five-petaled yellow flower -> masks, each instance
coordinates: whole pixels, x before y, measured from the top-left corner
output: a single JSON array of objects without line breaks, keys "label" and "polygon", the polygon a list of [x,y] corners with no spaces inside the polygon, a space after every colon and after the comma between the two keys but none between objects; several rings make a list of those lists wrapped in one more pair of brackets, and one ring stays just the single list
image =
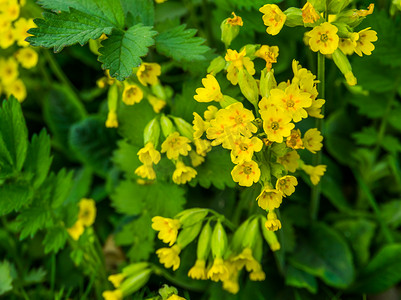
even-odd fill
[{"label": "five-petaled yellow flower", "polygon": [[284,196],[289,196],[295,192],[295,187],[298,183],[297,178],[291,175],[287,175],[278,179],[276,183],[276,189],[280,191]]},{"label": "five-petaled yellow flower", "polygon": [[182,136],[177,132],[174,132],[169,135],[166,139],[161,146],[162,147],[161,152],[161,153],[165,153],[165,151],[168,158],[169,159],[178,159],[179,155],[187,156],[189,151],[191,150],[191,146],[189,145],[191,141],[186,137]]},{"label": "five-petaled yellow flower", "polygon": [[322,143],[323,139],[323,137],[320,132],[316,129],[318,128],[313,128],[308,130],[305,134],[303,139],[303,143],[306,149],[313,153],[315,153],[318,151],[320,151],[323,145]]},{"label": "five-petaled yellow flower", "polygon": [[258,164],[254,161],[247,161],[249,162],[244,162],[235,166],[232,171],[231,173],[233,180],[242,186],[252,186],[252,184],[258,182],[261,174]]},{"label": "five-petaled yellow flower", "polygon": [[197,259],[194,266],[190,269],[188,273],[188,277],[199,280],[206,280],[207,278],[206,268],[206,264],[205,260]]},{"label": "five-petaled yellow flower", "polygon": [[337,27],[327,22],[325,22],[318,26],[314,27],[311,31],[307,32],[307,36],[310,37],[309,41],[309,45],[314,53],[319,51],[323,54],[331,54],[338,48],[339,40],[339,36],[337,35],[338,29]]},{"label": "five-petaled yellow flower", "polygon": [[136,74],[140,83],[147,87],[148,84],[153,85],[157,83],[158,83],[158,76],[160,76],[161,72],[161,68],[159,64],[155,63],[147,63],[143,62],[138,69],[137,73]]},{"label": "five-petaled yellow flower", "polygon": [[318,165],[314,167],[315,166],[307,165],[303,165],[302,168],[310,177],[311,181],[313,185],[317,185],[319,183],[320,179],[324,174],[326,170],[327,166],[325,165]]},{"label": "five-petaled yellow flower", "polygon": [[176,165],[176,168],[174,172],[172,177],[174,182],[177,184],[184,184],[188,182],[194,178],[197,174],[196,170],[190,167],[185,165],[182,161],[178,161]]},{"label": "five-petaled yellow flower", "polygon": [[262,18],[264,23],[267,27],[266,31],[267,33],[272,35],[276,35],[279,33],[283,26],[285,22],[287,17],[280,9],[277,5],[273,4],[267,4],[262,7],[258,10],[264,14]]},{"label": "five-petaled yellow flower", "polygon": [[229,271],[222,258],[218,257],[217,256],[214,260],[212,267],[210,268],[207,274],[207,278],[208,278],[215,282],[227,280],[229,276]]},{"label": "five-petaled yellow flower", "polygon": [[291,116],[287,113],[282,111],[278,111],[274,109],[269,109],[266,111],[260,112],[263,120],[263,127],[269,141],[279,143],[283,142],[283,138],[290,136],[292,130],[295,126],[291,121]]},{"label": "five-petaled yellow flower", "polygon": [[227,69],[227,79],[232,83],[230,84],[236,85],[238,82],[238,74],[239,70],[245,68],[250,75],[254,75],[255,73],[254,65],[252,61],[249,57],[246,57],[246,48],[239,52],[239,53],[235,50],[228,49],[226,55],[225,54],[225,59],[229,64],[228,68]]},{"label": "five-petaled yellow flower", "polygon": [[181,250],[180,246],[176,245],[175,245],[170,248],[161,248],[156,251],[156,253],[158,256],[161,264],[164,264],[165,268],[173,268],[173,271],[177,270],[180,265],[180,259],[179,255],[181,251]]},{"label": "five-petaled yellow flower", "polygon": [[202,83],[204,86],[204,88],[197,88],[196,91],[197,95],[194,96],[194,99],[199,102],[208,102],[215,101],[219,102],[223,99],[223,95],[221,92],[221,90],[218,82],[214,76],[210,74],[209,73],[206,77],[202,79]]},{"label": "five-petaled yellow flower", "polygon": [[369,28],[364,29],[359,32],[359,38],[356,42],[355,50],[354,51],[360,56],[362,56],[362,53],[366,55],[371,55],[372,51],[376,48],[375,47],[372,43],[378,40],[376,31],[372,30],[370,30],[370,26]]},{"label": "five-petaled yellow flower", "polygon": [[80,210],[79,211],[78,218],[82,223],[85,226],[90,226],[94,223],[96,216],[96,209],[95,200],[91,199],[84,198],[80,200],[79,205]]},{"label": "five-petaled yellow flower", "polygon": [[276,46],[272,46],[262,45],[259,50],[258,49],[255,53],[255,56],[259,57],[265,60],[266,62],[266,67],[267,71],[270,71],[272,67],[272,63],[276,63],[277,62],[277,58],[279,54],[279,48]]},{"label": "five-petaled yellow flower", "polygon": [[125,83],[124,88],[122,99],[123,102],[127,105],[134,105],[135,103],[139,103],[143,98],[143,92],[141,88],[135,84]]},{"label": "five-petaled yellow flower", "polygon": [[148,142],[145,146],[145,147],[140,149],[137,154],[141,162],[146,165],[152,165],[152,163],[157,164],[158,164],[161,158],[160,152],[155,149],[153,144],[152,142]]},{"label": "five-petaled yellow flower", "polygon": [[259,207],[260,207],[265,210],[269,210],[270,211],[280,207],[282,200],[283,195],[279,190],[266,186],[262,191],[258,197],[256,199],[258,203]]}]

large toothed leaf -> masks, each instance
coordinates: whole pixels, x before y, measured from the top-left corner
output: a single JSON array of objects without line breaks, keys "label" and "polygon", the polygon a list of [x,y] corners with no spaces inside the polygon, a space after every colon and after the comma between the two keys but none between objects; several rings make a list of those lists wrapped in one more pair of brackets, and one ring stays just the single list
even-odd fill
[{"label": "large toothed leaf", "polygon": [[113,30],[113,31],[109,38],[102,42],[103,47],[98,50],[101,54],[99,59],[103,64],[103,69],[109,69],[111,77],[115,77],[119,80],[123,80],[132,74],[132,69],[140,65],[141,61],[140,57],[145,56],[148,52],[148,48],[154,44],[153,36],[157,33],[151,30],[153,27],[143,26],[142,24],[138,24],[125,31],[117,29]]}]

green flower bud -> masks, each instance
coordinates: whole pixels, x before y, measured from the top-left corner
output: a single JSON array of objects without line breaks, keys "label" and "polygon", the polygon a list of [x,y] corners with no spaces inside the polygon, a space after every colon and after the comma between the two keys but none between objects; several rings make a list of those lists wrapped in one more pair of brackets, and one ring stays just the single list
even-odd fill
[{"label": "green flower bud", "polygon": [[257,106],[258,98],[259,96],[259,92],[257,84],[255,79],[249,74],[247,70],[243,68],[239,70],[238,75],[238,82],[240,89],[242,93],[248,101],[249,101],[255,106]]},{"label": "green flower bud", "polygon": [[299,8],[291,7],[284,11],[284,13],[287,17],[285,23],[286,26],[291,27],[300,26],[304,26],[304,24],[302,16],[302,10]]},{"label": "green flower bud", "polygon": [[206,209],[198,208],[195,208],[191,209],[185,210],[178,214],[175,218],[178,218],[183,227],[191,226],[195,224],[196,223],[201,222],[206,217],[210,210]]},{"label": "green flower bud", "polygon": [[248,44],[244,46],[240,49],[240,53],[245,47],[246,52],[246,56],[250,58],[252,60],[256,58],[255,54],[256,52],[261,46],[260,44]]},{"label": "green flower bud", "polygon": [[240,102],[235,99],[229,96],[225,95],[223,95],[223,100],[219,102],[222,108],[224,108],[232,104],[233,104],[238,102]]},{"label": "green flower bud", "polygon": [[198,239],[197,252],[197,259],[204,260],[209,256],[211,245],[212,229],[209,222],[207,222],[204,226],[202,230]]},{"label": "green flower bud", "polygon": [[262,217],[261,219],[260,217],[260,224],[263,236],[268,244],[270,248],[273,252],[276,251],[280,250],[281,246],[280,243],[279,243],[276,235],[275,232],[267,230],[265,224],[267,220],[266,217]]},{"label": "green flower bud", "polygon": [[270,162],[271,172],[272,175],[278,179],[279,178],[283,177],[287,173],[285,167],[282,165],[278,163],[274,163]]},{"label": "green flower bud", "polygon": [[119,93],[117,85],[113,84],[115,85],[111,85],[108,91],[108,98],[107,96],[108,101],[108,105],[109,111],[116,111],[119,97]]},{"label": "green flower bud", "polygon": [[248,219],[242,223],[237,229],[234,234],[231,242],[231,246],[230,246],[234,252],[240,252],[242,248],[242,241],[247,233],[247,229],[250,219]]},{"label": "green flower bud", "polygon": [[242,246],[243,248],[247,247],[249,248],[253,248],[255,241],[256,237],[259,233],[259,222],[257,218],[254,218],[248,225],[246,229],[246,233],[242,240]]},{"label": "green flower bud", "polygon": [[274,156],[275,155],[278,159],[278,157],[282,157],[292,150],[293,149],[288,148],[285,143],[273,143],[270,148],[270,150]]},{"label": "green flower bud", "polygon": [[351,1],[349,0],[329,0],[328,7],[328,13],[331,14],[339,14],[345,8],[346,8]]},{"label": "green flower bud", "polygon": [[[263,254],[263,242],[262,237],[258,229],[256,236],[255,234],[255,236],[252,248],[252,252],[254,257],[256,261],[260,262],[262,258]],[[259,226],[259,221],[260,220],[256,219],[257,226]]]},{"label": "green flower bud", "polygon": [[352,28],[354,28],[360,24],[363,20],[366,17],[362,16],[360,16],[355,12],[358,10],[353,9],[352,10],[348,10],[344,11],[337,15],[337,17],[335,21],[336,24],[342,23],[348,25]]},{"label": "green flower bud", "polygon": [[227,249],[227,245],[228,243],[226,233],[224,229],[224,228],[219,220],[215,226],[212,234],[211,243],[211,248],[213,256],[213,258],[219,258],[223,257]]},{"label": "green flower bud", "polygon": [[173,124],[170,119],[163,114],[162,115],[160,118],[160,124],[164,137],[166,138],[172,133],[176,131],[176,129],[174,125]]},{"label": "green flower bud", "polygon": [[160,83],[156,83],[156,84],[151,85],[151,89],[154,95],[159,98],[165,100],[166,98],[166,93],[163,86]]},{"label": "green flower bud", "polygon": [[272,70],[271,69],[268,73],[266,68],[261,71],[260,83],[259,84],[260,96],[268,98],[270,95],[270,90],[278,86],[274,76],[274,71]]},{"label": "green flower bud", "polygon": [[192,242],[198,235],[201,230],[202,226],[202,222],[198,222],[191,226],[186,227],[181,230],[177,238],[177,243],[180,247],[182,249]]},{"label": "green flower bud", "polygon": [[260,181],[264,183],[265,184],[267,184],[271,182],[271,169],[269,164],[264,163],[259,166],[261,172]]},{"label": "green flower bud", "polygon": [[221,56],[218,56],[212,60],[207,70],[207,73],[209,73],[213,75],[215,75],[220,72],[225,68],[226,63],[225,59]]},{"label": "green flower bud", "polygon": [[193,140],[193,136],[194,130],[191,124],[190,124],[183,119],[178,117],[172,117],[177,128],[180,134],[188,138],[192,141]]},{"label": "green flower bud", "polygon": [[344,76],[347,82],[350,86],[352,86],[356,85],[357,81],[356,77],[353,74],[351,65],[347,57],[340,49],[336,49],[334,53],[332,55],[333,60],[337,66]]},{"label": "green flower bud", "polygon": [[233,18],[228,18],[224,20],[221,24],[220,29],[221,27],[221,39],[227,48],[230,46],[231,42],[235,39],[239,32],[240,28],[240,26],[243,26],[243,23],[241,17],[237,16],[233,12]]},{"label": "green flower bud", "polygon": [[124,268],[123,268],[122,272],[125,276],[126,277],[133,275],[136,273],[141,271],[145,269],[149,266],[149,263],[145,262],[141,262],[139,263],[134,263],[129,265]]},{"label": "green flower bud", "polygon": [[326,7],[326,1],[328,0],[308,0],[312,5],[315,9],[316,11],[321,12],[325,11]]},{"label": "green flower bud", "polygon": [[158,120],[157,117],[155,117],[145,126],[144,133],[144,142],[145,146],[148,142],[152,142],[155,148],[157,148],[159,140],[160,134],[160,125]]},{"label": "green flower bud", "polygon": [[124,280],[119,288],[122,291],[123,295],[129,295],[137,291],[145,285],[148,281],[153,271],[152,269],[142,269],[136,273],[129,277],[128,277]]}]

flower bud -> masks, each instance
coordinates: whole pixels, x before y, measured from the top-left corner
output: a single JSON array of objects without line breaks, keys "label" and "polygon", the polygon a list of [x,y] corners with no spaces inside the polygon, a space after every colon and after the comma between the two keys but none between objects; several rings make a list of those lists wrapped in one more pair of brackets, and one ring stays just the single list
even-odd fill
[{"label": "flower bud", "polygon": [[243,68],[238,70],[238,82],[240,89],[242,93],[248,101],[249,101],[255,106],[257,106],[257,104],[259,96],[259,92],[257,84],[255,79],[249,73],[246,69]]},{"label": "flower bud", "polygon": [[146,269],[149,265],[149,263],[145,262],[142,262],[138,263],[134,263],[127,266],[123,268],[122,273],[123,275],[124,273],[125,277],[128,277],[142,270]]},{"label": "flower bud", "polygon": [[197,259],[204,260],[206,260],[209,255],[210,250],[211,246],[212,229],[209,222],[207,222],[204,226],[202,230],[198,239],[197,252]]},{"label": "flower bud", "polygon": [[267,230],[267,229],[265,226],[265,224],[267,220],[265,217],[261,217],[263,218],[260,218],[260,224],[263,236],[268,244],[270,248],[273,252],[276,251],[280,250],[281,246],[279,242],[278,241],[276,234],[272,231]]},{"label": "flower bud", "polygon": [[226,252],[228,242],[227,241],[227,237],[224,228],[219,220],[215,226],[212,234],[211,243],[211,248],[213,256],[213,258],[219,258],[223,257],[225,252]]},{"label": "flower bud", "polygon": [[151,85],[151,89],[154,95],[163,100],[164,100],[168,97],[166,97],[166,93],[163,86],[158,82],[155,84]]},{"label": "flower bud", "polygon": [[240,49],[240,52],[244,50],[242,49],[245,49],[246,55],[248,57],[252,60],[256,58],[256,56],[255,54],[257,51],[261,46],[260,44],[248,44],[244,46]]},{"label": "flower bud", "polygon": [[240,102],[235,99],[229,96],[225,95],[223,95],[223,100],[220,101],[220,104],[222,108],[224,108],[232,104],[233,104],[238,102]]},{"label": "flower bud", "polygon": [[193,136],[194,130],[191,124],[190,124],[183,119],[178,117],[172,117],[176,126],[178,130],[181,135],[186,137],[192,141],[193,140]]},{"label": "flower bud", "polygon": [[360,24],[363,20],[365,17],[363,16],[359,16],[356,9],[351,9],[353,10],[348,10],[344,11],[337,15],[336,22],[336,24],[338,24],[342,23],[348,25],[352,28],[354,28]]},{"label": "flower bud", "polygon": [[150,269],[146,268],[139,271],[133,274],[132,276],[128,277],[124,280],[119,288],[122,291],[123,295],[129,295],[137,291],[145,285],[149,279],[153,271]]},{"label": "flower bud", "polygon": [[357,81],[356,77],[353,75],[352,70],[351,64],[346,56],[340,49],[336,49],[332,55],[333,60],[339,69],[344,75],[347,82],[350,86],[352,86],[356,85]]},{"label": "flower bud", "polygon": [[321,12],[325,11],[326,7],[326,1],[328,0],[308,0],[312,5],[315,9],[316,11]]},{"label": "flower bud", "polygon": [[291,27],[300,26],[304,26],[304,24],[302,16],[302,10],[299,8],[291,7],[284,11],[284,13],[287,17],[285,23],[286,26]]},{"label": "flower bud", "polygon": [[245,236],[247,233],[247,228],[249,224],[250,219],[248,219],[242,223],[237,229],[234,234],[231,242],[231,246],[232,250],[236,252],[240,252],[242,248],[242,241]]},{"label": "flower bud", "polygon": [[108,98],[108,107],[109,111],[116,111],[117,109],[117,105],[119,96],[118,89],[117,85],[111,85],[108,91],[108,95],[107,100]]},{"label": "flower bud", "polygon": [[183,227],[186,227],[194,225],[194,224],[202,221],[206,217],[209,212],[209,210],[208,209],[198,208],[191,208],[193,209],[188,209],[183,211],[176,216],[175,218],[179,218],[179,220]]},{"label": "flower bud", "polygon": [[221,71],[225,68],[226,63],[225,59],[221,56],[218,56],[212,60],[207,70],[207,73],[211,73],[209,74],[215,75]]},{"label": "flower bud", "polygon": [[285,143],[274,143],[270,148],[271,152],[277,157],[282,157],[288,153],[291,149],[287,147]]},{"label": "flower bud", "polygon": [[155,116],[145,127],[144,132],[144,142],[145,146],[148,142],[152,142],[155,148],[157,148],[159,140],[160,134],[160,125],[158,120]]},{"label": "flower bud", "polygon": [[176,129],[174,125],[173,124],[170,119],[163,114],[162,115],[160,118],[160,124],[164,137],[166,138],[172,133],[176,131]]},{"label": "flower bud", "polygon": [[229,48],[230,44],[235,39],[239,32],[240,28],[240,26],[243,26],[243,23],[241,17],[237,16],[233,13],[234,17],[225,19],[221,24],[220,29],[221,27],[221,41],[225,44],[226,48]]},{"label": "flower bud", "polygon": [[242,243],[243,248],[253,248],[256,239],[259,232],[259,222],[257,218],[254,218],[248,225],[246,229],[246,234],[243,238]]},{"label": "flower bud", "polygon": [[350,0],[329,0],[328,7],[328,13],[331,14],[338,14],[352,1]]},{"label": "flower bud", "polygon": [[182,249],[192,242],[198,235],[201,230],[202,226],[202,222],[198,222],[191,226],[186,227],[181,230],[177,238],[177,243],[180,247]]},{"label": "flower bud", "polygon": [[271,89],[276,87],[277,85],[277,83],[274,76],[274,71],[272,70],[271,69],[268,73],[266,68],[261,71],[261,74],[259,86],[260,96],[268,98],[270,95],[270,91]]}]

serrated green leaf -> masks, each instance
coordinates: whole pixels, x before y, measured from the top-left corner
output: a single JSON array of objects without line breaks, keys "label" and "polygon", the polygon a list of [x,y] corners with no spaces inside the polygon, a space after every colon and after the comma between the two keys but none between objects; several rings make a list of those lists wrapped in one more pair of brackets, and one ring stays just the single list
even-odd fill
[{"label": "serrated green leaf", "polygon": [[185,29],[186,26],[184,24],[177,27],[168,30],[164,32],[159,34],[156,38],[156,47],[157,51],[161,53],[172,58],[177,61],[186,61],[191,62],[195,61],[204,60],[205,58],[203,54],[209,50],[209,47],[202,45],[205,40],[199,37],[194,37],[196,33],[196,29]]},{"label": "serrated green leaf", "polygon": [[43,241],[43,243],[45,247],[45,252],[46,254],[53,251],[53,252],[57,253],[61,248],[63,248],[66,242],[68,235],[66,229],[61,227],[51,227],[47,232],[45,237]]},{"label": "serrated green leaf", "polygon": [[139,185],[129,180],[125,181],[122,181],[117,187],[114,192],[111,196],[112,204],[115,208],[117,212],[124,214],[131,215],[136,215],[140,214],[144,206],[142,199],[146,197],[147,189],[141,189]]},{"label": "serrated green leaf", "polygon": [[382,204],[380,208],[381,216],[384,222],[395,228],[399,227],[401,224],[401,200],[395,200],[384,204]]},{"label": "serrated green leaf", "polygon": [[103,63],[101,68],[110,70],[110,76],[116,78],[121,81],[132,74],[132,69],[139,66],[141,63],[140,57],[145,56],[148,52],[148,48],[154,44],[153,36],[157,33],[151,30],[153,27],[145,26],[141,24],[136,24],[125,31],[118,29],[114,29],[108,39],[101,42],[102,47],[98,50],[101,54],[99,57],[99,61]]},{"label": "serrated green leaf", "polygon": [[0,263],[0,295],[2,295],[9,291],[13,289],[12,282],[11,269],[10,265],[8,261],[4,261]]},{"label": "serrated green leaf", "polygon": [[287,285],[299,288],[305,288],[310,292],[314,294],[317,292],[317,281],[315,277],[309,274],[290,265],[289,265],[286,270],[285,282],[286,284]]},{"label": "serrated green leaf", "polygon": [[77,203],[78,200],[85,197],[89,194],[93,178],[93,173],[91,169],[89,168],[81,168],[81,169],[74,171],[75,175],[73,179],[71,187],[69,193],[65,202],[68,203]]},{"label": "serrated green leaf", "polygon": [[394,154],[397,152],[401,152],[401,144],[399,140],[395,137],[391,135],[385,135],[380,143],[383,148],[389,152],[390,152]]},{"label": "serrated green leaf", "polygon": [[14,182],[12,183],[8,183],[0,187],[0,193],[1,197],[0,206],[0,215],[4,215],[9,213],[13,211],[17,211],[23,206],[29,204],[32,199],[33,195],[33,191],[27,182]]},{"label": "serrated green leaf", "polygon": [[67,172],[64,168],[54,177],[54,180],[52,177],[52,200],[51,205],[53,209],[60,207],[66,199],[70,190],[72,186],[72,185],[73,172],[71,171]]},{"label": "serrated green leaf", "polygon": [[126,16],[126,26],[130,27],[136,24],[141,23],[147,26],[154,26],[154,0],[138,0],[134,1],[130,0],[121,0],[123,9]]},{"label": "serrated green leaf", "polygon": [[18,215],[17,220],[19,222],[19,226],[21,230],[20,236],[20,240],[22,240],[29,236],[33,237],[37,231],[44,228],[48,224],[52,221],[50,212],[47,207],[41,207],[31,207],[22,212]]},{"label": "serrated green leaf", "polygon": [[371,146],[377,143],[378,134],[375,128],[373,127],[364,127],[361,132],[353,133],[352,136],[356,141],[357,145]]},{"label": "serrated green leaf", "polygon": [[118,143],[118,149],[113,152],[113,156],[112,161],[118,166],[120,170],[122,170],[127,178],[137,178],[134,172],[138,166],[139,167],[142,163],[139,160],[137,153],[141,147],[132,145],[124,140],[120,140]]},{"label": "serrated green leaf", "polygon": [[369,92],[369,95],[352,95],[348,98],[349,102],[358,108],[358,113],[374,119],[376,118],[380,118],[385,114],[386,107],[383,103],[382,98],[383,100],[383,95],[373,92]]},{"label": "serrated green leaf", "polygon": [[47,274],[46,270],[41,267],[38,268],[30,270],[23,278],[24,283],[27,284],[34,284],[39,283],[44,281]]}]

